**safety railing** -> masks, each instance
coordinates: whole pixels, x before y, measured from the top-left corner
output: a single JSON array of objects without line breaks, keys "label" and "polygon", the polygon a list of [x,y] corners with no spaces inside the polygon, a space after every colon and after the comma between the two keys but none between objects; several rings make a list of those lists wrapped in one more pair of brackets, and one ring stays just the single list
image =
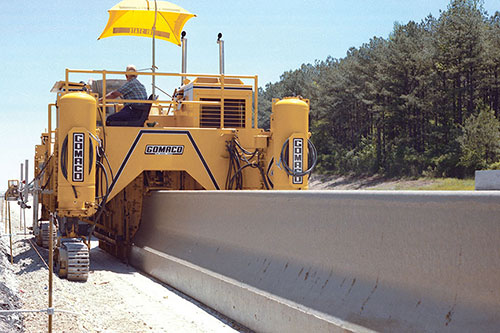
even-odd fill
[{"label": "safety railing", "polygon": [[[49,157],[52,153],[53,149],[53,144],[55,140],[55,138],[53,139],[52,135],[54,134],[55,137],[55,129],[53,132],[52,120],[53,116],[52,109],[57,105],[52,103],[48,105],[48,141],[49,139],[48,146],[48,153]],[[56,120],[57,118],[57,107],[56,109]]]},{"label": "safety railing", "polygon": [[100,104],[103,109],[111,103],[132,103],[151,104],[156,103],[162,105],[172,105],[176,106],[178,102],[171,100],[135,100],[113,99],[106,99],[106,82],[108,75],[131,75],[142,76],[165,77],[181,77],[214,78],[219,79],[221,88],[221,102],[207,101],[181,101],[182,104],[207,105],[220,105],[221,109],[221,128],[223,127],[224,121],[224,101],[225,79],[240,79],[253,80],[253,90],[254,94],[253,99],[253,111],[252,115],[253,119],[253,128],[257,128],[258,122],[258,76],[242,75],[208,74],[171,73],[151,72],[135,72],[99,70],[88,70],[66,69],[65,74],[65,91],[68,92],[70,87],[70,74],[85,74],[102,75],[102,101]]}]

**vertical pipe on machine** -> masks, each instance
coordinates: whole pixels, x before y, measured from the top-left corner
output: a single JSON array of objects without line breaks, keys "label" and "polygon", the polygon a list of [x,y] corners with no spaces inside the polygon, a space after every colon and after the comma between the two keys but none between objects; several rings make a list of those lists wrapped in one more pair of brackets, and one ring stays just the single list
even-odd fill
[{"label": "vertical pipe on machine", "polygon": [[[186,34],[186,32],[182,30],[181,37],[182,54],[181,73],[183,74],[187,73],[187,39],[185,38]],[[181,79],[181,86],[184,85],[184,81],[186,78],[186,76],[182,76]]]},{"label": "vertical pipe on machine", "polygon": [[217,44],[219,44],[219,61],[220,73],[222,76],[225,72],[224,53],[224,41],[220,38],[222,38],[222,33],[219,33],[218,35]]},{"label": "vertical pipe on machine", "polygon": [[33,215],[32,228],[34,236],[38,235],[38,213],[39,203],[38,199],[39,193],[39,181],[38,179],[34,179],[33,188]]},{"label": "vertical pipe on machine", "polygon": [[220,38],[222,38],[222,33],[219,33],[218,36],[217,43],[219,46],[219,63],[221,79],[221,119],[220,128],[224,128],[224,120],[225,116],[224,111],[224,75],[225,71],[224,54],[224,41]]}]

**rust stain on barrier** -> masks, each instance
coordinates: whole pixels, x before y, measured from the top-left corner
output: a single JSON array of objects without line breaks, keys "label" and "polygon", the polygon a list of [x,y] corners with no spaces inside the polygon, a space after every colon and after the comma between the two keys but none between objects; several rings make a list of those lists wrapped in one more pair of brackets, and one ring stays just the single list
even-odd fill
[{"label": "rust stain on barrier", "polygon": [[460,244],[459,251],[458,265],[459,269],[462,265],[462,247]]},{"label": "rust stain on barrier", "polygon": [[288,267],[289,263],[287,262],[285,266],[283,271],[285,271]]},{"label": "rust stain on barrier", "polygon": [[269,261],[268,264],[263,271],[263,273],[267,273],[266,272],[269,267],[271,263],[271,261]]},{"label": "rust stain on barrier", "polygon": [[419,300],[416,305],[417,308],[421,303],[421,300]]},{"label": "rust stain on barrier", "polygon": [[347,293],[348,296],[352,290],[352,289],[356,282],[356,278],[353,278],[352,284],[351,285]]},{"label": "rust stain on barrier", "polygon": [[446,321],[445,326],[448,326],[452,319],[452,318],[453,313],[451,309],[447,314],[445,318],[446,318]]},{"label": "rust stain on barrier", "polygon": [[307,280],[309,275],[309,272],[306,272],[304,280]]},{"label": "rust stain on barrier", "polygon": [[457,294],[455,294],[454,304],[452,306],[449,312],[446,314],[445,319],[446,319],[445,326],[448,326],[452,319],[453,313],[454,315],[455,308],[457,304]]},{"label": "rust stain on barrier", "polygon": [[353,278],[352,284],[351,285],[348,291],[344,296],[342,299],[342,302],[346,301],[345,300],[345,296],[349,295],[352,290],[354,285],[356,282],[356,278]]},{"label": "rust stain on barrier", "polygon": [[[328,278],[324,281],[326,282],[322,285],[321,289],[324,289],[328,283],[329,281],[329,280],[333,274],[333,270],[330,270],[330,272]],[[345,279],[344,280],[345,282]]]},{"label": "rust stain on barrier", "polygon": [[303,267],[298,274],[298,276],[300,276],[304,269]]},{"label": "rust stain on barrier", "polygon": [[379,278],[380,277],[377,277],[375,286],[374,286],[369,295],[363,303],[361,307],[360,315],[364,309],[367,303],[375,292],[378,286]]}]

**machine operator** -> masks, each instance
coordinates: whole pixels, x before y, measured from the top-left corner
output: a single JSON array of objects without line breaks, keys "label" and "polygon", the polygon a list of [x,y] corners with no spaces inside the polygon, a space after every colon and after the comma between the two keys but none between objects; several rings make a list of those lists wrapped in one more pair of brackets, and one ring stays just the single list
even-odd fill
[{"label": "machine operator", "polygon": [[[126,75],[127,82],[118,89],[107,94],[105,99],[115,99],[121,96],[123,99],[136,100],[147,100],[147,95],[146,90],[143,84],[138,81],[137,75],[127,74]],[[133,121],[140,118],[144,108],[144,104],[134,103],[126,103],[122,109],[119,112],[112,114],[107,117],[107,121],[110,125],[114,121]],[[126,67],[126,72],[137,72],[136,68],[133,64]],[[102,101],[101,97],[98,101]]]}]

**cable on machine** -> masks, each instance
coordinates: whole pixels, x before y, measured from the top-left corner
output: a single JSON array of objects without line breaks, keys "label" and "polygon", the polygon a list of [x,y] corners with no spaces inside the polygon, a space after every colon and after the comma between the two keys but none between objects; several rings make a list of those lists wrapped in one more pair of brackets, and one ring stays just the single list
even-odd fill
[{"label": "cable on machine", "polygon": [[249,151],[242,147],[235,137],[232,140],[227,142],[226,145],[230,158],[228,172],[226,180],[226,190],[239,190],[243,189],[243,176],[242,171],[247,168],[254,168],[258,169],[263,181],[265,188],[269,190],[270,187],[261,164],[262,158],[262,152],[258,149],[252,152]]},{"label": "cable on machine", "polygon": [[295,171],[290,168],[288,159],[289,139],[287,139],[283,145],[281,150],[280,159],[280,163],[283,167],[285,171],[289,176],[298,177],[309,175],[312,171],[316,165],[318,157],[316,148],[310,139],[308,142],[308,169],[304,171],[300,172]]}]

